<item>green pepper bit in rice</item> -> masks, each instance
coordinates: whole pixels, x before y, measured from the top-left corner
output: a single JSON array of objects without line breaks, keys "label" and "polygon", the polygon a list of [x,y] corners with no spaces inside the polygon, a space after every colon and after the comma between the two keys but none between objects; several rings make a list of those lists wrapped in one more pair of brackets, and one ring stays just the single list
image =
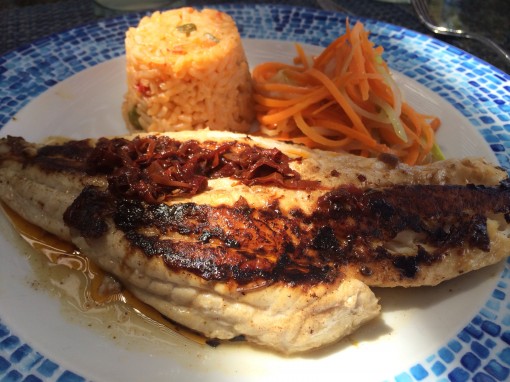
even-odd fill
[{"label": "green pepper bit in rice", "polygon": [[196,10],[189,7],[154,13],[141,19],[137,28],[131,28],[127,31],[125,40],[127,80],[128,87],[123,106],[123,116],[130,131],[175,131],[208,128],[215,130],[226,130],[244,132],[249,130],[254,119],[251,76],[239,33],[233,19],[225,13],[210,9]]}]

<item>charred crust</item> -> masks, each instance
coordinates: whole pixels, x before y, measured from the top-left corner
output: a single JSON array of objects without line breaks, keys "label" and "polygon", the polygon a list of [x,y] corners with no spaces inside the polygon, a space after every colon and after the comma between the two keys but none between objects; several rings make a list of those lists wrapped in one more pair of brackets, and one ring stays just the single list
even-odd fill
[{"label": "charred crust", "polygon": [[15,158],[21,162],[29,162],[38,166],[41,170],[49,172],[84,172],[86,169],[86,159],[91,153],[93,149],[90,140],[78,140],[66,142],[65,144],[53,144],[42,146],[37,149],[20,137],[7,136],[5,140],[10,149],[11,158]]},{"label": "charred crust", "polygon": [[472,247],[479,248],[487,252],[490,250],[490,241],[487,229],[487,219],[483,216],[478,214],[473,216],[471,222],[471,226],[469,229],[472,233],[469,237],[469,243]]},{"label": "charred crust", "polygon": [[413,256],[393,256],[393,260],[392,262],[395,267],[400,270],[402,275],[407,278],[414,278],[419,271],[421,266],[426,265],[430,265],[444,258],[442,253],[432,254],[426,251],[422,246],[418,246],[417,254]]},{"label": "charred crust", "polygon": [[[204,187],[203,180],[227,175],[249,184],[264,184],[268,181],[283,187],[306,187],[311,186],[288,166],[290,160],[278,151],[250,147],[236,142],[216,143],[179,142],[152,138],[133,142],[104,140],[91,155],[86,141],[77,142],[64,149],[46,149],[37,155],[67,161],[86,164],[88,173],[106,175],[110,187],[105,191],[87,186],[65,213],[64,220],[69,227],[79,231],[85,238],[99,238],[107,232],[110,223],[123,232],[129,244],[149,257],[159,257],[169,269],[189,271],[207,280],[234,281],[241,285],[283,281],[293,284],[309,284],[334,281],[343,276],[343,267],[353,263],[364,277],[377,277],[378,273],[393,269],[403,278],[415,278],[423,267],[441,261],[452,249],[467,247],[490,251],[490,240],[487,230],[487,215],[501,213],[510,221],[510,184],[506,180],[496,187],[474,186],[397,185],[378,189],[363,189],[354,185],[341,186],[323,194],[309,214],[298,208],[282,212],[278,199],[268,200],[264,208],[252,208],[242,196],[233,206],[220,205],[215,206],[186,203],[165,204],[164,200],[183,193],[198,192]],[[404,256],[388,250],[383,246],[403,230],[419,233],[422,246],[417,247],[414,254]],[[182,177],[172,178],[171,185],[150,186],[162,180],[153,177],[151,166],[174,171]],[[22,156],[24,143],[13,139],[12,145]],[[172,157],[170,162],[160,161]]]},{"label": "charred crust", "polygon": [[329,226],[321,226],[317,231],[317,232],[312,239],[310,247],[317,251],[318,255],[322,256],[324,259],[331,258],[337,258],[343,255],[343,251],[340,245],[333,229]]},{"label": "charred crust", "polygon": [[238,335],[229,340],[231,342],[245,342],[246,340],[246,336],[244,335]]},{"label": "charred crust", "polygon": [[111,215],[115,208],[115,202],[110,195],[94,187],[90,186],[85,188],[80,194],[66,210],[63,217],[65,223],[71,228],[79,231],[82,236],[86,238],[99,238],[105,234],[108,230],[107,218]]},{"label": "charred crust", "polygon": [[[426,186],[396,186],[379,190],[361,190],[351,186],[334,189],[320,198],[314,212],[307,214],[300,209],[285,213],[280,209],[278,200],[271,201],[265,208],[250,208],[242,197],[232,206],[211,206],[192,203],[153,204],[131,199],[115,199],[110,193],[87,187],[66,212],[65,221],[71,227],[80,231],[84,237],[98,238],[106,232],[110,218],[118,229],[123,231],[128,242],[147,256],[161,258],[169,269],[186,270],[208,280],[226,281],[234,280],[240,285],[259,282],[263,279],[265,284],[280,281],[295,284],[311,284],[321,282],[331,282],[343,276],[342,267],[351,264],[357,265],[361,275],[367,277],[377,277],[377,273],[392,268],[404,278],[415,278],[422,268],[440,261],[453,249],[465,246],[486,251],[490,249],[486,214],[495,212],[508,213],[510,198],[508,190],[496,187]],[[405,255],[388,251],[383,245],[405,229],[420,233],[423,246],[418,246],[415,254]]]},{"label": "charred crust", "polygon": [[7,137],[0,139],[6,143],[10,150],[10,154],[14,157],[19,159],[22,158],[29,158],[35,156],[35,151],[29,149],[29,145],[24,138],[20,137],[11,136],[7,136]]},{"label": "charred crust", "polygon": [[400,270],[403,276],[407,278],[414,278],[419,270],[419,265],[417,260],[417,256],[396,256],[392,262],[395,267]]},{"label": "charred crust", "polygon": [[77,141],[70,141],[63,145],[47,145],[43,146],[37,150],[37,155],[32,160],[40,166],[40,168],[50,172],[70,172],[83,173],[86,169],[86,158],[90,155],[93,149],[89,140],[81,140]]},{"label": "charred crust", "polygon": [[89,139],[83,140],[74,140],[67,142],[64,144],[47,145],[40,147],[37,151],[37,157],[51,157],[67,159],[71,160],[82,161],[86,158],[90,156],[93,151],[93,147]]},{"label": "charred crust", "polygon": [[388,153],[382,153],[377,156],[379,161],[383,162],[385,164],[390,168],[396,168],[400,162],[399,158],[396,155]]},{"label": "charred crust", "polygon": [[216,338],[211,338],[213,339],[206,339],[205,343],[210,346],[210,347],[215,348],[221,345],[222,341]]},{"label": "charred crust", "polygon": [[145,215],[145,211],[143,206],[139,201],[122,199],[118,201],[116,211],[114,215],[114,222],[117,227],[126,232],[136,229],[144,224]]},{"label": "charred crust", "polygon": [[340,176],[340,172],[338,170],[334,169],[332,171],[331,169],[330,176],[333,177],[338,177]]}]

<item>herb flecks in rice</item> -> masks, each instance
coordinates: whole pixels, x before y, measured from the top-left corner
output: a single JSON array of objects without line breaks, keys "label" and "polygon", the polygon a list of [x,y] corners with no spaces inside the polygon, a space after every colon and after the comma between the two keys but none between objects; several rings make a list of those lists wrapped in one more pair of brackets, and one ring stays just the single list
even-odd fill
[{"label": "herb flecks in rice", "polygon": [[176,131],[209,128],[213,130],[227,130],[241,132],[248,132],[254,118],[251,76],[239,33],[233,19],[225,13],[216,10],[204,9],[200,11],[187,7],[163,12],[155,12],[151,15],[144,17],[136,28],[130,28],[126,34],[126,64],[128,88],[123,106],[123,115],[129,129],[133,131]]}]

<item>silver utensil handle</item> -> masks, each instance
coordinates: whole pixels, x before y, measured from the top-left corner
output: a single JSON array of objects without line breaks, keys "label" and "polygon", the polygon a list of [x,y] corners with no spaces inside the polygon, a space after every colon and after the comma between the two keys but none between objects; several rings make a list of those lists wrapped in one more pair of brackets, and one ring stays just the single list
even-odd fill
[{"label": "silver utensil handle", "polygon": [[505,59],[510,63],[510,53],[509,53],[491,39],[484,36],[473,34],[471,34],[467,33],[467,37],[469,37],[477,40],[491,48],[495,50],[499,55]]}]

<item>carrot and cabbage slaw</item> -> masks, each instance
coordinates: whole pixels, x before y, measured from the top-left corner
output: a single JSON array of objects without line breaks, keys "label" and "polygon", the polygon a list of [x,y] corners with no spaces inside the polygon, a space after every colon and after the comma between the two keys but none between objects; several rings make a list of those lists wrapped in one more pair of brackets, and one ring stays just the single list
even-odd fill
[{"label": "carrot and cabbage slaw", "polygon": [[435,142],[435,132],[441,124],[438,117],[421,114],[403,100],[399,89],[382,57],[383,48],[372,43],[362,23],[358,22],[351,28],[347,20],[345,34],[336,39],[317,57],[308,57],[302,46],[296,43],[297,56],[292,64],[269,62],[258,65],[253,71],[255,107],[262,134],[285,140],[330,150],[340,150],[368,157],[388,152],[397,156],[404,162],[413,165],[441,158],[441,154]]}]

